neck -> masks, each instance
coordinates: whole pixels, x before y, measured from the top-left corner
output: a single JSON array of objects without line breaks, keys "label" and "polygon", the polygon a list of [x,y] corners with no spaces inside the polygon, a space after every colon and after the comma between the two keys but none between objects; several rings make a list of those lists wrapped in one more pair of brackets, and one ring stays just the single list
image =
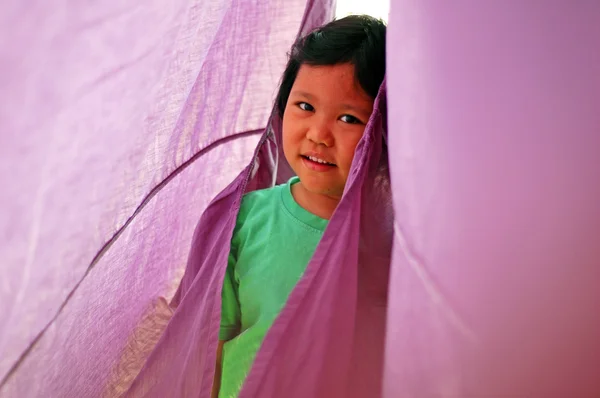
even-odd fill
[{"label": "neck", "polygon": [[301,182],[299,182],[291,186],[292,196],[300,206],[309,212],[321,218],[329,220],[339,203],[341,198],[311,192],[305,189]]}]

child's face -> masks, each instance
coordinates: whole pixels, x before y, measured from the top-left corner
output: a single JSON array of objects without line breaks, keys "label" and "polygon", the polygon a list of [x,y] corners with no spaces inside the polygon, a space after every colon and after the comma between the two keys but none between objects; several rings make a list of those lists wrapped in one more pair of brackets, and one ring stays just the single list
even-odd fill
[{"label": "child's face", "polygon": [[[283,120],[283,147],[285,156],[305,188],[312,193],[322,194],[335,198],[341,198],[348,176],[356,147],[363,134],[367,122],[373,110],[373,99],[366,94],[355,80],[354,73],[354,66],[350,64],[340,64],[331,66],[319,66],[301,65],[291,91],[285,110]],[[328,163],[318,162],[317,159]]]}]

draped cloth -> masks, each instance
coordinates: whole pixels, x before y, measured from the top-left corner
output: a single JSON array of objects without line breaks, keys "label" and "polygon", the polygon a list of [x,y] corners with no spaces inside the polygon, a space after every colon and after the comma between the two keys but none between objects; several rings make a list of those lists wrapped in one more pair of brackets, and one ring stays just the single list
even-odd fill
[{"label": "draped cloth", "polygon": [[195,225],[211,200],[230,184],[250,162],[256,146],[269,120],[276,89],[285,65],[287,53],[298,34],[331,19],[332,6],[329,2],[298,0],[143,1],[129,4],[111,0],[99,3],[23,2],[9,0],[0,6],[0,208],[0,397],[65,396],[119,396],[127,389],[155,345],[171,315],[170,302],[186,269]]},{"label": "draped cloth", "polygon": [[391,2],[387,42],[390,166],[395,215],[395,232],[388,313],[384,397],[502,397],[521,398],[600,397],[600,290],[596,285],[600,278],[600,154],[600,72],[600,3],[593,1],[564,2],[559,0],[499,2],[459,1],[444,4],[405,0]]},{"label": "draped cloth", "polygon": [[[357,151],[344,197],[306,271],[265,340],[241,394],[245,397],[540,397],[600,397],[600,288],[600,208],[600,115],[600,7],[598,1],[488,2],[461,0],[446,4],[407,0],[391,0],[387,42],[387,117],[380,101]],[[273,99],[294,37],[332,19],[332,1],[302,0],[123,1],[73,2],[7,0],[0,5],[0,397],[114,397],[118,396],[207,397],[212,379],[219,314],[219,291],[235,217],[242,193],[287,180],[291,172],[279,150],[281,121],[273,114]]]}]

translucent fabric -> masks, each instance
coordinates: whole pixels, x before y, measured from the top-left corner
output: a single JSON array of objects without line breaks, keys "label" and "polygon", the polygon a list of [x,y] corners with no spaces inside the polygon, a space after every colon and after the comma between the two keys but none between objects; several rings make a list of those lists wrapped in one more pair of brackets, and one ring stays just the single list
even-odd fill
[{"label": "translucent fabric", "polygon": [[[264,342],[240,396],[247,398],[294,397],[600,397],[600,244],[600,112],[600,5],[593,1],[498,2],[456,1],[447,4],[408,0],[392,0],[388,30],[387,79],[356,154],[345,193],[308,268]],[[295,37],[331,19],[331,0],[241,0],[116,2],[52,2],[7,0],[0,7],[0,397],[209,397],[214,369],[222,281],[235,216],[243,193],[285,181],[292,173],[279,150],[282,123],[271,110],[287,52]]]},{"label": "translucent fabric", "polygon": [[590,1],[456,1],[445,3],[402,0],[392,2],[389,23],[387,56],[391,176],[396,219],[388,314],[384,397],[517,397],[521,398],[600,397],[600,272],[600,69],[600,2]]},{"label": "translucent fabric", "polygon": [[0,396],[17,397],[57,396],[70,397],[116,395],[129,385],[163,330],[159,326],[169,318],[168,304],[185,270],[194,229],[207,204],[245,168],[268,121],[276,89],[291,45],[297,35],[306,9],[313,25],[330,18],[329,5],[298,0],[147,1],[131,2],[112,1],[76,3],[7,1],[0,6],[0,180],[2,184],[0,230]]}]

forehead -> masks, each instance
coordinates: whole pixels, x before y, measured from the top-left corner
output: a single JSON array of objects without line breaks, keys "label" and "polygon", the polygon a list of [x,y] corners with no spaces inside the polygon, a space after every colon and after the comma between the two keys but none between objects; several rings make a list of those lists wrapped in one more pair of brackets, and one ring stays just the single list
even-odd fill
[{"label": "forehead", "polygon": [[315,66],[303,64],[299,70],[296,79],[292,88],[292,93],[297,92],[307,93],[324,101],[333,101],[354,102],[364,106],[369,105],[372,107],[373,100],[361,87],[355,77],[354,68],[353,64],[341,64],[321,66]]}]

